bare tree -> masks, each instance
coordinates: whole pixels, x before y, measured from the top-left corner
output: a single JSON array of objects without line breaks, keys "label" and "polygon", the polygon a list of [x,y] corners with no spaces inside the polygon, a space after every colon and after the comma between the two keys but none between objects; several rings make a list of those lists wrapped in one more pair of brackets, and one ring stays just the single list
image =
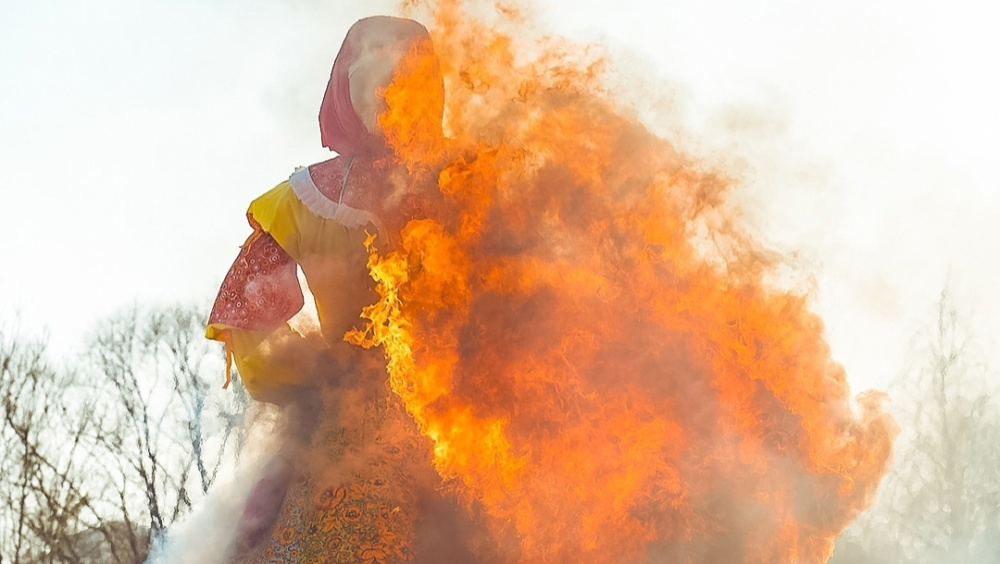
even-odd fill
[{"label": "bare tree", "polygon": [[221,391],[223,357],[215,344],[204,340],[200,308],[175,306],[163,308],[131,308],[100,322],[89,341],[86,355],[69,370],[56,369],[46,358],[44,341],[19,338],[14,330],[0,330],[0,436],[5,447],[0,455],[0,563],[42,562],[53,563],[135,563],[144,561],[154,541],[208,491],[222,466],[236,455],[243,442],[243,416],[249,399],[237,380],[228,392]]},{"label": "bare tree", "polygon": [[0,407],[2,414],[0,433],[5,448],[0,460],[0,562],[79,562],[83,560],[73,539],[82,532],[88,532],[98,538],[110,541],[111,536],[100,501],[99,484],[87,479],[94,465],[94,445],[89,439],[96,426],[93,407],[83,393],[75,373],[54,368],[45,357],[44,341],[19,338],[14,331],[6,330],[0,337]]},{"label": "bare tree", "polygon": [[987,368],[948,291],[944,290],[938,303],[935,322],[918,337],[917,362],[894,383],[893,394],[899,407],[902,428],[892,472],[881,488],[877,505],[840,541],[834,562],[966,563],[995,562],[1000,549],[1000,405],[995,397],[994,374]]},{"label": "bare tree", "polygon": [[[180,404],[187,449],[197,472],[197,484],[201,495],[207,494],[210,485],[215,481],[225,453],[225,446],[234,436],[237,440],[237,452],[241,448],[245,427],[243,419],[249,399],[241,383],[237,381],[231,394],[223,395],[218,389],[221,375],[216,369],[205,369],[206,358],[221,359],[217,344],[210,343],[203,337],[204,321],[202,308],[176,306],[152,311],[148,315],[144,339],[150,353],[156,360],[158,370],[171,376],[172,395]],[[214,417],[222,429],[212,428],[206,435],[205,422]]]},{"label": "bare tree", "polygon": [[[150,539],[155,540],[174,522],[189,511],[193,503],[207,492],[226,458],[227,448],[235,437],[239,447],[241,441],[242,415],[248,402],[241,387],[224,397],[221,388],[220,351],[204,339],[200,308],[174,307],[146,310],[134,307],[106,320],[94,332],[89,349],[88,360],[97,380],[105,385],[111,401],[99,436],[95,437],[116,466],[113,483],[124,519],[134,531],[148,530]],[[139,547],[141,538],[130,539]]]}]

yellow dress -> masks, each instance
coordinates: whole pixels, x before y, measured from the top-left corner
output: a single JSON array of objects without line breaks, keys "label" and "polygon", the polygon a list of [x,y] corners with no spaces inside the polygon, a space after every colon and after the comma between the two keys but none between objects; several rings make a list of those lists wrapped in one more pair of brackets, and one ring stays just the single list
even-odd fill
[{"label": "yellow dress", "polygon": [[[385,250],[390,234],[400,232],[404,218],[422,216],[423,196],[410,189],[418,180],[404,175],[376,122],[385,102],[383,94],[404,57],[418,46],[430,46],[429,32],[416,21],[378,16],[363,19],[352,26],[334,63],[318,121],[323,145],[342,156],[302,169],[254,201],[246,214],[254,230],[224,281],[208,322],[207,337],[226,343],[227,361],[234,360],[246,389],[257,400],[286,406],[286,429],[282,431],[283,448],[252,489],[231,548],[231,562],[399,562],[458,563],[474,561],[464,544],[472,530],[462,511],[438,494],[441,480],[432,467],[429,445],[388,387],[385,359],[379,353],[344,342],[345,334],[360,323],[361,308],[376,301],[364,243],[370,233],[378,233],[380,249]],[[319,332],[298,334],[286,323],[304,304],[297,277],[299,267],[308,282],[318,314]],[[440,88],[409,108],[409,113],[440,125],[443,114],[443,79]]]},{"label": "yellow dress", "polygon": [[[233,544],[231,562],[360,562],[373,563],[439,561],[444,550],[448,562],[472,561],[467,549],[452,542],[421,542],[420,537],[434,537],[436,533],[420,531],[445,524],[452,529],[463,527],[459,510],[436,492],[441,480],[432,468],[429,446],[388,386],[384,360],[377,351],[366,350],[343,341],[345,333],[359,323],[361,307],[375,300],[364,241],[378,221],[363,213],[345,221],[343,210],[318,209],[302,185],[311,190],[317,186],[299,174],[254,200],[246,214],[255,231],[244,246],[219,295],[206,334],[225,343],[250,394],[257,400],[292,406],[291,420],[282,451],[255,490],[241,520],[241,535]],[[299,335],[285,321],[301,307],[302,297],[295,276],[296,265],[301,268],[315,300],[322,335]],[[379,181],[368,164],[357,165],[348,184],[343,160],[337,159],[313,166],[313,176],[333,175],[327,186],[342,182],[342,191]]]},{"label": "yellow dress", "polygon": [[[301,268],[312,291],[324,339],[330,351],[322,351],[345,363],[361,352],[343,341],[344,334],[353,327],[363,306],[374,299],[366,267],[367,254],[363,246],[367,233],[364,228],[349,228],[334,220],[318,216],[307,208],[294,192],[289,181],[285,181],[252,202],[246,214],[255,230],[244,246],[237,263],[264,262],[268,253],[257,248],[275,243],[291,262],[292,271],[270,276],[277,279],[261,306],[275,311],[271,318],[251,324],[237,324],[233,317],[217,316],[225,289],[221,292],[206,332],[208,338],[224,342],[235,361],[244,384],[254,399],[280,404],[288,402],[288,388],[299,388],[311,385],[308,378],[312,375],[316,344],[300,342],[307,340],[291,329],[285,321],[302,306],[301,291],[294,273],[295,264]],[[290,354],[278,354],[274,347],[280,343]],[[247,286],[248,280],[234,280],[237,285]],[[298,300],[288,296],[298,292]]]}]

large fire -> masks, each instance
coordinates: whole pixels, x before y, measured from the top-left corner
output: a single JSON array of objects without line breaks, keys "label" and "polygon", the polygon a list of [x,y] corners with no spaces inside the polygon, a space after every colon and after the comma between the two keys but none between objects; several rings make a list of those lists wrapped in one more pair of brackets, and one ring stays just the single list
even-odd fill
[{"label": "large fire", "polygon": [[566,42],[507,32],[527,23],[509,6],[488,21],[489,6],[455,0],[408,5],[429,26],[446,84],[446,140],[415,113],[392,110],[440,93],[429,69],[438,64],[425,45],[414,49],[385,93],[389,108],[379,122],[414,178],[431,178],[436,204],[403,229],[401,240],[389,253],[379,255],[371,241],[370,269],[382,300],[365,311],[368,327],[347,337],[360,344],[385,347],[392,386],[434,446],[435,465],[453,493],[485,520],[496,543],[481,559],[505,562],[822,562],[829,558],[835,537],[869,502],[890,458],[894,424],[873,392],[852,401],[842,368],[831,360],[821,320],[809,311],[807,298],[771,283],[777,262],[742,231],[728,195],[735,181],[680,152],[618,108],[602,82],[602,59]]}]

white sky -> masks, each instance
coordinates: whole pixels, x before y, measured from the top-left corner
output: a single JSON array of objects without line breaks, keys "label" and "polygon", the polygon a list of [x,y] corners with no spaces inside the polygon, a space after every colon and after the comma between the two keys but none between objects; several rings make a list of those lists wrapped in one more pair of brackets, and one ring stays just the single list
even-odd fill
[{"label": "white sky", "polygon": [[[753,224],[782,250],[798,250],[804,270],[816,279],[816,307],[826,320],[833,351],[857,387],[884,386],[902,367],[911,335],[931,319],[933,304],[947,278],[989,350],[1000,327],[1000,144],[999,5],[992,1],[910,2],[894,1],[688,0],[684,2],[549,0],[535,8],[543,25],[578,39],[604,41],[624,74],[645,76],[646,88],[632,93],[652,125],[668,133],[684,129],[677,143],[708,158],[742,162],[746,181],[741,195]],[[22,327],[48,330],[57,351],[72,351],[94,321],[133,301],[209,300],[248,232],[243,213],[250,200],[302,165],[328,158],[320,145],[315,119],[334,55],[349,25],[362,15],[393,12],[393,3],[237,0],[68,1],[0,0],[0,301],[0,322],[19,311]]]}]

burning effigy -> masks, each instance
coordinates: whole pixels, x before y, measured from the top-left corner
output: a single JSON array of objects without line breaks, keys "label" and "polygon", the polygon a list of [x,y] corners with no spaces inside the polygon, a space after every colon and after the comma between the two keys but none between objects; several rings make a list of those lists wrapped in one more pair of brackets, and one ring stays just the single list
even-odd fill
[{"label": "burning effigy", "polygon": [[[319,115],[323,143],[339,156],[301,170],[253,203],[247,215],[254,229],[222,287],[210,320],[209,336],[224,341],[249,391],[258,400],[289,406],[289,441],[249,494],[229,556],[234,562],[706,562],[824,562],[841,530],[869,504],[889,461],[895,426],[873,391],[852,399],[843,369],[831,359],[821,319],[809,310],[808,296],[783,287],[772,276],[781,262],[743,229],[729,197],[737,181],[678,150],[621,107],[603,83],[604,60],[566,41],[530,33],[516,8],[461,0],[407,1],[403,13],[421,20],[369,17],[352,27],[337,58]],[[294,331],[286,323],[304,304],[295,269],[301,268],[316,304],[319,331]]]}]

